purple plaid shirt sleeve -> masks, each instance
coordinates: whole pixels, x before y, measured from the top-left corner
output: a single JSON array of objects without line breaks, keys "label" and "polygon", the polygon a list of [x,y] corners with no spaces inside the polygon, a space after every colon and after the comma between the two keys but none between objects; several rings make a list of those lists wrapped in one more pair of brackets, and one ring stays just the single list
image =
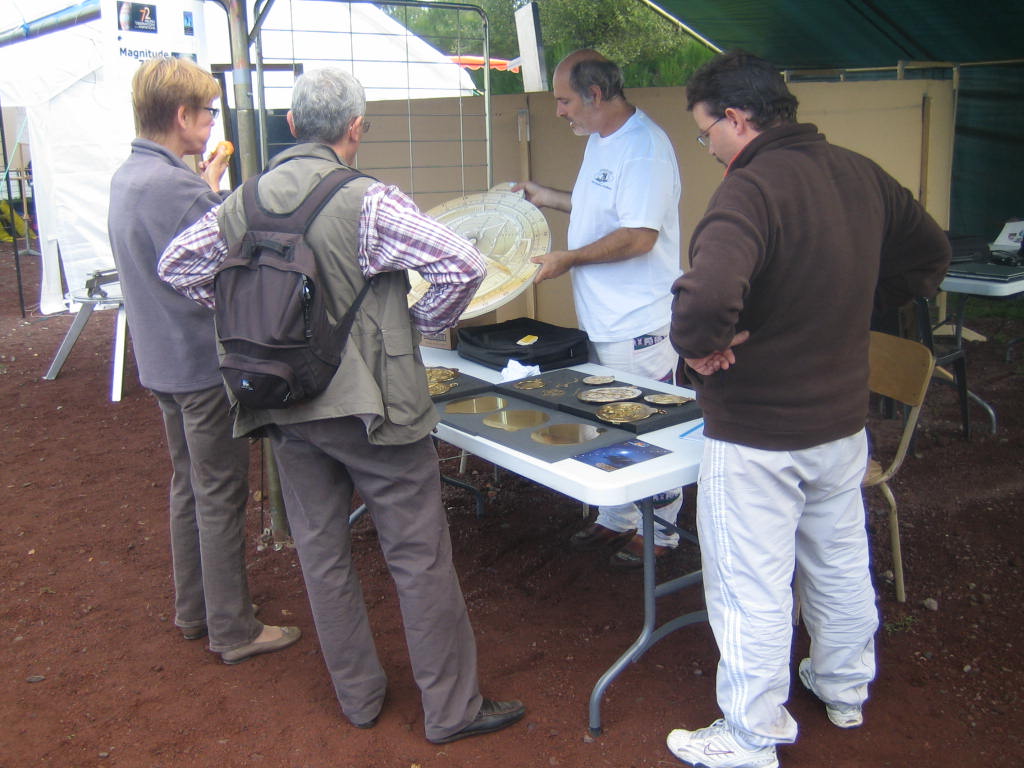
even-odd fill
[{"label": "purple plaid shirt sleeve", "polygon": [[159,259],[157,269],[158,275],[183,295],[211,309],[215,307],[214,294],[214,273],[227,254],[227,243],[221,238],[217,215],[220,206],[216,206],[174,239]]},{"label": "purple plaid shirt sleeve", "polygon": [[360,263],[365,276],[403,269],[415,269],[430,285],[425,294],[410,309],[414,325],[423,333],[436,333],[454,325],[473,297],[486,275],[486,265],[481,255],[473,245],[444,225],[423,214],[411,200],[396,187],[377,182],[370,185],[364,198],[360,223]]},{"label": "purple plaid shirt sleeve", "polygon": [[[407,196],[395,187],[373,182],[364,196],[359,227],[359,259],[361,271],[368,278],[383,272],[414,269],[431,284],[426,293],[410,310],[413,323],[423,333],[437,333],[455,324],[486,275],[486,263],[473,245],[447,227],[423,214]],[[180,293],[208,307],[215,307],[213,288],[214,272],[227,256],[227,243],[221,238],[216,207],[179,235],[167,248],[158,263],[158,275]]]}]

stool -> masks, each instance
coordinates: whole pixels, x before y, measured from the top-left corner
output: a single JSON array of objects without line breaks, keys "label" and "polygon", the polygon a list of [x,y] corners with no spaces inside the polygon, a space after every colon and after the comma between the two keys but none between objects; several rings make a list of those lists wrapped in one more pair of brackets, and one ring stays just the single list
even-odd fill
[{"label": "stool", "polygon": [[80,305],[73,322],[62,342],[51,365],[43,377],[46,381],[56,379],[64,363],[93,312],[98,305],[116,305],[117,309],[110,399],[114,402],[120,401],[122,393],[127,325],[125,305],[119,284],[110,285],[99,296],[95,290],[91,294],[85,291],[72,294],[72,301]]}]

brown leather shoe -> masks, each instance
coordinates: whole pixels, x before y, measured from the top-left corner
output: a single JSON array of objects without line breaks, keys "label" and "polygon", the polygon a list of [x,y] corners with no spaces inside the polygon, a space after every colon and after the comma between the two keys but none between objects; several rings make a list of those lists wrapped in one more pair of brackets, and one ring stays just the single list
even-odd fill
[{"label": "brown leather shoe", "polygon": [[[630,570],[643,569],[643,536],[635,535],[620,549],[613,554],[609,561],[609,567],[618,570]],[[660,545],[654,545],[654,551],[655,561],[671,552],[672,548]]]},{"label": "brown leather shoe", "polygon": [[477,715],[469,724],[460,730],[445,737],[427,740],[435,744],[443,744],[469,737],[494,732],[513,724],[522,718],[525,713],[525,706],[518,700],[502,701],[489,700],[485,698]]},{"label": "brown leather shoe", "polygon": [[636,532],[636,528],[621,532],[612,530],[597,523],[593,523],[574,534],[569,540],[570,548],[577,551],[591,551],[606,548],[617,549],[629,542]]}]

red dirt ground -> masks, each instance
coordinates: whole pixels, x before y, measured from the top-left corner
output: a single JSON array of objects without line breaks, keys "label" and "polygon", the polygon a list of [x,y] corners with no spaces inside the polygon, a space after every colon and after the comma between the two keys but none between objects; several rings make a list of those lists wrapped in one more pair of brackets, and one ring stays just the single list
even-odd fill
[{"label": "red dirt ground", "polygon": [[[131,358],[122,402],[108,401],[113,312],[96,313],[56,381],[41,380],[72,318],[19,313],[13,260],[7,245],[0,249],[0,394],[3,404],[0,496],[0,654],[5,692],[0,700],[0,767],[45,766],[228,766],[443,768],[478,766],[617,768],[679,765],[663,744],[672,727],[702,727],[718,716],[714,695],[715,645],[706,624],[687,628],[664,640],[611,684],[604,701],[604,735],[587,736],[587,700],[598,675],[635,639],[641,617],[639,575],[611,573],[602,555],[570,553],[564,542],[581,523],[581,504],[472,459],[463,479],[485,489],[489,515],[477,520],[468,493],[446,489],[456,560],[478,640],[482,685],[489,696],[522,698],[529,708],[525,720],[504,732],[440,747],[425,742],[417,693],[411,679],[394,593],[368,520],[357,524],[355,550],[391,690],[377,728],[360,732],[343,721],[321,661],[295,553],[258,545],[266,516],[255,494],[251,505],[249,562],[252,590],[266,622],[298,624],[305,637],[293,648],[231,668],[174,629],[165,507],[169,471],[158,408],[138,383]],[[1005,339],[1024,334],[1021,321],[980,318],[970,324],[993,340],[970,345],[970,386],[994,405],[1000,417],[999,434],[991,435],[979,410],[973,440],[961,440],[953,388],[934,384],[916,447],[893,486],[900,506],[909,602],[895,603],[886,525],[879,496],[871,494],[871,533],[882,623],[878,636],[879,672],[861,729],[844,732],[829,725],[821,705],[796,684],[789,705],[801,728],[799,743],[779,749],[785,768],[1017,766],[1023,764],[1021,612],[1024,475],[1021,362],[1004,362]],[[698,565],[696,547],[684,544],[660,569],[665,578]],[[699,588],[661,601],[666,612],[700,607]],[[22,256],[28,302],[38,295],[38,258]],[[895,425],[875,423],[877,444],[891,443]],[[801,628],[794,640],[794,667],[807,648]],[[259,457],[254,450],[252,488],[260,489]],[[692,495],[681,519],[693,528]]]}]

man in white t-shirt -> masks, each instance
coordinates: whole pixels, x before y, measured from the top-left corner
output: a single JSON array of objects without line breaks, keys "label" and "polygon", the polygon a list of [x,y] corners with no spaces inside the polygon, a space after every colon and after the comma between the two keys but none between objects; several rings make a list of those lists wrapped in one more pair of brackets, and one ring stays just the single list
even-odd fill
[{"label": "man in white t-shirt", "polygon": [[[592,359],[611,368],[671,383],[678,359],[667,337],[671,313],[671,284],[681,274],[678,213],[681,184],[675,153],[667,134],[645,114],[625,99],[621,68],[593,50],[579,50],[566,57],[555,70],[553,84],[557,115],[567,120],[576,135],[589,136],[582,165],[571,193],[527,181],[514,186],[532,203],[570,213],[567,251],[553,251],[532,260],[541,265],[535,283],[571,272],[577,319],[590,338]],[[611,564],[622,569],[642,566],[642,537],[636,533],[641,516],[635,504],[599,508],[598,520],[572,536],[571,545],[577,549],[613,548]],[[655,515],[674,523],[682,502],[680,488],[655,497]],[[678,544],[678,535],[656,527],[655,553],[662,556]]]}]

